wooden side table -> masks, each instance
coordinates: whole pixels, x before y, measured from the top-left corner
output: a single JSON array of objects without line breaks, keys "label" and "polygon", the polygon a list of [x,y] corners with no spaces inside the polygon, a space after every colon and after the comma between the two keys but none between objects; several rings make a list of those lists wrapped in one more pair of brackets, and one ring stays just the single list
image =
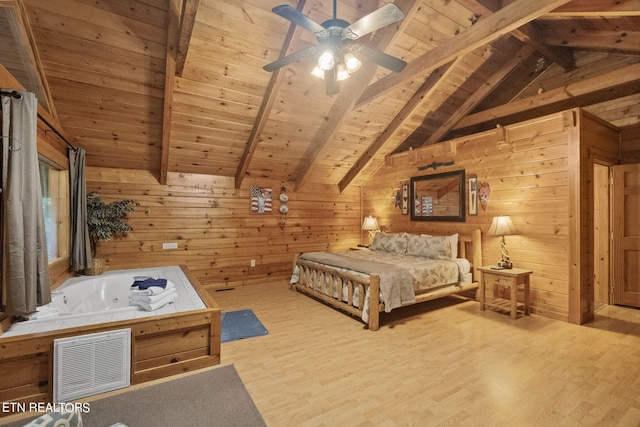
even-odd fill
[{"label": "wooden side table", "polygon": [[[512,318],[516,320],[519,310],[525,315],[529,315],[529,296],[530,276],[533,270],[517,269],[519,268],[497,270],[490,267],[480,267],[481,274],[480,287],[480,298],[481,310],[485,310],[485,306],[504,311],[510,312]],[[488,302],[486,300],[486,289],[488,288],[496,290],[500,286],[510,288],[510,299],[502,298],[495,298]],[[524,286],[524,302],[520,305],[517,300],[517,290],[519,286]]]}]

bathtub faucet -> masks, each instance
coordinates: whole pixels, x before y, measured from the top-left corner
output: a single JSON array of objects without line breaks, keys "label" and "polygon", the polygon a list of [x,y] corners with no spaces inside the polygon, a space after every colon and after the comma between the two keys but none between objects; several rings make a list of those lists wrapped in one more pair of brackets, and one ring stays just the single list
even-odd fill
[{"label": "bathtub faucet", "polygon": [[67,304],[67,297],[64,293],[63,291],[59,291],[55,290],[56,291],[51,291],[52,300],[54,296],[62,296],[62,300],[64,304]]}]

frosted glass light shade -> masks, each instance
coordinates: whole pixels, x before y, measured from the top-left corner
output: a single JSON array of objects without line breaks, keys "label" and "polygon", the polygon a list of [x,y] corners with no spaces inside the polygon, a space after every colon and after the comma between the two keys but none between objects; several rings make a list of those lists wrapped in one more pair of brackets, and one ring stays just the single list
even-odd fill
[{"label": "frosted glass light shade", "polygon": [[378,230],[378,224],[376,219],[370,215],[366,217],[362,226],[362,229],[366,231],[371,231]]},{"label": "frosted glass light shade", "polygon": [[493,218],[493,221],[489,229],[487,234],[491,236],[499,236],[512,235],[517,234],[514,224],[509,216],[497,216]]}]

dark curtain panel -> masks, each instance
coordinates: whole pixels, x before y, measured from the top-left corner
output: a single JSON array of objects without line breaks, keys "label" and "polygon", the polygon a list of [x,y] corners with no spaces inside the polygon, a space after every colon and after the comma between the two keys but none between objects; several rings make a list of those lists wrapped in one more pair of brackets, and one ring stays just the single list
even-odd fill
[{"label": "dark curtain panel", "polygon": [[85,172],[85,151],[83,148],[69,149],[70,175],[71,228],[71,251],[70,264],[72,271],[77,272],[92,266],[92,258],[90,245],[89,232],[87,224],[87,198]]},{"label": "dark curtain panel", "polygon": [[8,314],[26,316],[36,311],[36,307],[50,302],[50,286],[44,217],[37,151],[37,99],[33,93],[22,91],[20,100],[10,96],[1,96],[2,106],[2,191],[3,255],[2,276],[6,292],[3,303]]}]

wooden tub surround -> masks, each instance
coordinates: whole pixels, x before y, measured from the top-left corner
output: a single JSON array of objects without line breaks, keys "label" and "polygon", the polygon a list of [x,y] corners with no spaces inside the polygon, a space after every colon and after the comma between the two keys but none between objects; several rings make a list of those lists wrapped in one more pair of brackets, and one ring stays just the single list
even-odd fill
[{"label": "wooden tub surround", "polygon": [[207,308],[139,319],[134,319],[56,330],[47,332],[19,335],[0,339],[0,402],[52,402],[53,392],[53,340],[60,338],[76,336],[131,327],[131,385],[137,384],[190,371],[220,363],[221,310],[215,301],[186,266],[180,267]]},{"label": "wooden tub surround", "polygon": [[[296,256],[294,263],[294,269],[297,265],[299,272],[299,282],[293,285],[294,289],[328,304],[333,307],[362,319],[366,295],[369,299],[369,313],[367,325],[370,330],[375,331],[380,328],[380,312],[385,311],[384,303],[380,301],[380,278],[378,274],[370,274],[364,275],[341,270],[329,265],[322,265],[302,259]],[[469,259],[473,280],[468,283],[457,282],[440,286],[424,291],[416,292],[414,303],[403,305],[410,305],[428,301],[454,294],[475,290],[479,288],[477,268],[482,265],[481,236],[480,230],[474,230],[471,235],[459,235],[458,242],[458,257]],[[322,280],[329,285],[328,293],[317,290],[312,284]],[[346,296],[343,300],[334,296],[339,295],[344,282],[346,285]]]}]

